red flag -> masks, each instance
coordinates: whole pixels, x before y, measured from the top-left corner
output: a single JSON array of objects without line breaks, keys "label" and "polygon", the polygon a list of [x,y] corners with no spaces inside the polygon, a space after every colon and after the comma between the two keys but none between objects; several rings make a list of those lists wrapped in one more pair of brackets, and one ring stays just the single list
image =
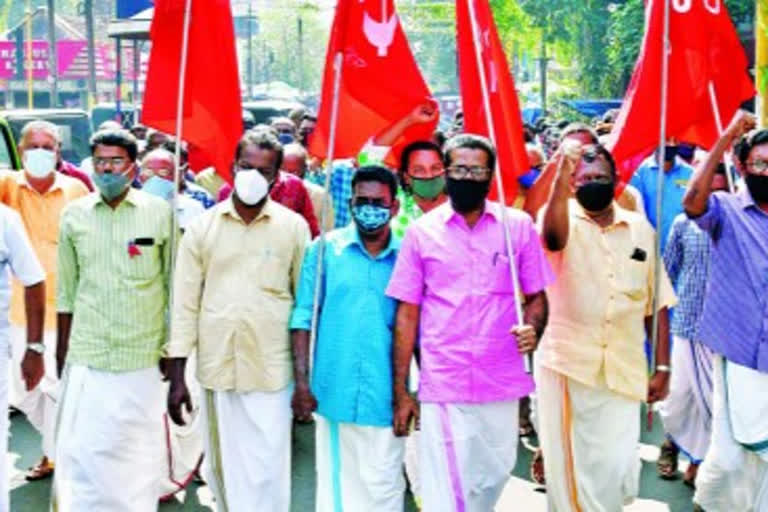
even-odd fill
[{"label": "red flag", "polygon": [[[718,136],[710,93],[710,84],[715,90],[721,122],[727,125],[741,104],[755,94],[754,85],[748,73],[748,61],[728,13],[723,0],[688,0],[683,2],[670,1],[670,34],[668,108],[666,126],[667,138],[672,138],[708,149],[716,143]],[[619,116],[611,134],[610,147],[619,168],[621,189],[630,180],[640,160],[652,152],[659,145],[659,137],[664,6],[664,0],[649,0],[646,5],[646,30],[640,54]]]},{"label": "red flag", "polygon": [[[225,180],[231,181],[231,167],[237,142],[242,134],[242,111],[233,22],[229,0],[192,0],[188,39],[188,51],[183,108],[182,138],[188,142],[198,161],[204,161],[213,166]],[[142,123],[170,134],[176,134],[177,103],[184,20],[185,0],[156,0],[150,35],[152,42],[142,116]]]},{"label": "red flag", "polygon": [[[488,0],[457,0],[457,47],[460,83],[465,132],[489,136],[490,132],[484,105],[469,2],[473,2],[480,45],[481,59],[489,95],[496,147],[503,180],[506,203],[512,205],[517,197],[518,177],[528,172],[528,160],[524,139],[521,113],[516,89],[491,11]],[[491,199],[497,199],[496,188],[492,187]]]},{"label": "red flag", "polygon": [[[338,0],[326,58],[321,99],[317,126],[310,139],[309,151],[313,156],[327,158],[335,77],[334,60],[339,51],[343,54],[336,139],[333,158],[348,158],[356,156],[367,141],[410,113],[419,105],[431,100],[431,94],[414,59],[394,7],[394,0]],[[422,139],[429,140],[436,126],[436,122],[415,126],[405,131],[393,148],[394,155],[407,143]]]}]

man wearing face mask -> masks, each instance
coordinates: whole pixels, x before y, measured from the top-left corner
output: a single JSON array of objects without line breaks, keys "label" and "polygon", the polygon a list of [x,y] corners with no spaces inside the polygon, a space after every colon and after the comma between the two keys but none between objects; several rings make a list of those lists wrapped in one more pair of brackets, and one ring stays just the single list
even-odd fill
[{"label": "man wearing face mask", "polygon": [[662,252],[665,248],[671,226],[676,216],[683,212],[682,200],[690,179],[693,173],[693,168],[678,156],[678,146],[676,141],[670,139],[664,149],[664,183],[662,193],[662,219],[656,219],[656,200],[658,168],[658,158],[656,153],[648,157],[638,168],[630,182],[641,194],[645,211],[648,219],[652,226],[657,229],[661,238]]},{"label": "man wearing face mask", "polygon": [[640,463],[637,453],[640,430],[638,419],[642,402],[654,403],[665,398],[668,392],[669,369],[669,332],[667,308],[674,305],[675,297],[663,267],[659,295],[659,340],[653,377],[648,379],[644,343],[652,328],[654,275],[653,251],[655,232],[642,215],[625,210],[613,201],[616,178],[615,164],[609,152],[600,145],[583,146],[573,140],[564,146],[548,202],[540,216],[541,237],[556,275],[555,281],[547,289],[551,310],[549,322],[536,357],[536,369],[539,439],[544,457],[549,510],[572,512],[589,510],[618,511],[636,496],[639,487]]},{"label": "man wearing face mask", "polygon": [[168,347],[170,388],[168,396],[169,417],[180,426],[186,423],[181,408],[191,409],[190,396],[184,378],[187,359],[193,351],[197,350],[197,375],[203,390],[203,431],[208,463],[203,466],[204,477],[213,492],[220,509],[232,512],[254,511],[287,512],[290,507],[291,436],[293,380],[291,346],[288,325],[296,294],[304,252],[310,236],[307,224],[302,217],[268,197],[270,186],[277,178],[282,156],[282,146],[270,129],[245,132],[238,144],[235,157],[234,192],[228,199],[207,211],[190,224],[181,239],[175,276],[172,338]]},{"label": "man wearing face mask", "polygon": [[142,512],[156,510],[162,471],[156,457],[163,452],[163,384],[158,366],[167,339],[168,295],[171,248],[171,209],[166,201],[130,187],[137,175],[137,141],[129,132],[122,130],[97,131],[90,140],[97,191],[72,203],[62,213],[58,251],[58,330],[57,365],[64,391],[60,397],[56,453],[57,466],[52,494],[52,509],[64,512],[99,510]]},{"label": "man wearing face mask", "polygon": [[[750,132],[756,124],[755,116],[739,111],[709,154],[703,166],[696,170],[684,199],[685,213],[713,240],[708,283],[698,334],[702,342],[714,352],[712,431],[709,450],[698,472],[694,502],[705,511],[736,510],[768,511],[768,389],[768,130]],[[746,187],[733,194],[711,193],[711,184],[725,151],[744,134],[748,134],[737,150]]]},{"label": "man wearing face mask", "polygon": [[282,170],[301,179],[311,199],[316,219],[318,224],[321,222],[324,204],[328,200],[328,211],[326,214],[326,231],[334,230],[335,222],[334,211],[332,203],[329,196],[321,186],[311,182],[307,179],[308,155],[306,149],[301,145],[296,143],[292,143],[284,146],[284,155],[282,165]]},{"label": "man wearing face mask", "polygon": [[[294,415],[301,420],[310,418],[313,410],[317,409],[316,435],[317,511],[351,510],[393,512],[403,510],[405,483],[402,473],[404,440],[392,434],[392,347],[396,302],[384,295],[400,246],[390,227],[390,221],[400,206],[395,198],[396,178],[389,169],[379,166],[363,166],[353,175],[351,204],[354,224],[329,233],[324,250],[321,299],[318,334],[314,354],[312,382],[308,379],[309,339],[312,320],[319,243],[315,241],[309,248],[303,266],[297,301],[291,320],[295,367],[296,389],[293,400]],[[346,313],[351,310],[358,312],[352,318]]]},{"label": "man wearing face mask", "polygon": [[284,145],[292,143],[296,140],[296,126],[290,118],[286,117],[273,118],[269,126],[276,131],[278,136],[278,140]]},{"label": "man wearing face mask", "polygon": [[30,121],[22,129],[18,148],[24,165],[22,172],[1,172],[0,177],[0,201],[18,212],[29,236],[35,252],[45,271],[47,280],[45,332],[41,341],[46,350],[35,355],[45,360],[46,374],[40,386],[29,392],[22,377],[21,363],[26,357],[26,320],[24,306],[24,287],[16,280],[13,284],[10,312],[10,338],[12,350],[12,378],[10,384],[10,403],[23,412],[42,438],[42,460],[25,475],[29,481],[49,477],[53,473],[54,447],[54,434],[58,388],[55,360],[56,346],[56,251],[59,235],[59,223],[62,210],[67,204],[89,193],[80,181],[55,171],[60,144],[58,127],[46,121]]},{"label": "man wearing face mask", "polygon": [[[513,254],[508,254],[501,206],[486,199],[492,185],[496,154],[489,140],[475,135],[458,135],[445,143],[446,189],[450,200],[422,217],[408,228],[386,295],[399,301],[396,322],[393,395],[394,399],[393,429],[398,436],[407,435],[414,420],[420,418],[419,461],[424,511],[458,510],[481,511],[493,510],[515,464],[518,444],[518,399],[533,392],[533,379],[525,373],[523,355],[534,351],[547,319],[547,301],[544,289],[553,279],[531,218],[517,210],[509,209],[506,217]],[[419,405],[408,392],[407,379],[417,337],[420,349]],[[524,301],[524,318],[516,318],[516,298],[510,270],[510,258],[516,266]]]}]

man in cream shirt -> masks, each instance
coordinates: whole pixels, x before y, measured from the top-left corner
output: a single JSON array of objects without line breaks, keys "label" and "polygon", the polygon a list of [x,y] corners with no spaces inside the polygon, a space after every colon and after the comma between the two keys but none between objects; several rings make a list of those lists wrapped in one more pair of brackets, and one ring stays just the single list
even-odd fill
[{"label": "man in cream shirt", "polygon": [[169,415],[178,424],[184,424],[182,407],[192,408],[184,377],[186,358],[196,349],[198,354],[197,377],[203,389],[203,411],[206,460],[203,471],[221,510],[232,512],[288,512],[290,505],[292,358],[288,326],[305,249],[310,237],[308,225],[301,216],[271,200],[267,194],[279,171],[283,148],[273,133],[266,130],[244,134],[236,150],[234,195],[191,222],[181,240],[174,284],[175,302],[172,315],[171,341],[168,348],[170,388],[169,393]]}]

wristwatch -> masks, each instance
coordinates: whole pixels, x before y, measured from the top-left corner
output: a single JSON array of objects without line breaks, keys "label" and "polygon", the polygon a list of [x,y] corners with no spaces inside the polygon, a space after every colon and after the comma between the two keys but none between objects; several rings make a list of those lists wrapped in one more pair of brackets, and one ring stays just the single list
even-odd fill
[{"label": "wristwatch", "polygon": [[27,350],[29,350],[36,353],[41,355],[44,354],[45,350],[45,344],[41,342],[31,342],[27,343]]}]

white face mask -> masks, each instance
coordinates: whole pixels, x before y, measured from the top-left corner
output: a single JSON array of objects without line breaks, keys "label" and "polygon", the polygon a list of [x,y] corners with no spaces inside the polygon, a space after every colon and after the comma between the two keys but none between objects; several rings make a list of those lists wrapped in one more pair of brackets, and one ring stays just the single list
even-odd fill
[{"label": "white face mask", "polygon": [[267,194],[269,190],[269,184],[259,170],[238,170],[235,175],[234,185],[237,196],[244,204],[251,206],[255,205],[261,201]]},{"label": "white face mask", "polygon": [[56,152],[41,148],[35,149],[25,150],[23,155],[24,163],[24,168],[31,177],[39,179],[47,177],[55,170],[56,162]]}]

